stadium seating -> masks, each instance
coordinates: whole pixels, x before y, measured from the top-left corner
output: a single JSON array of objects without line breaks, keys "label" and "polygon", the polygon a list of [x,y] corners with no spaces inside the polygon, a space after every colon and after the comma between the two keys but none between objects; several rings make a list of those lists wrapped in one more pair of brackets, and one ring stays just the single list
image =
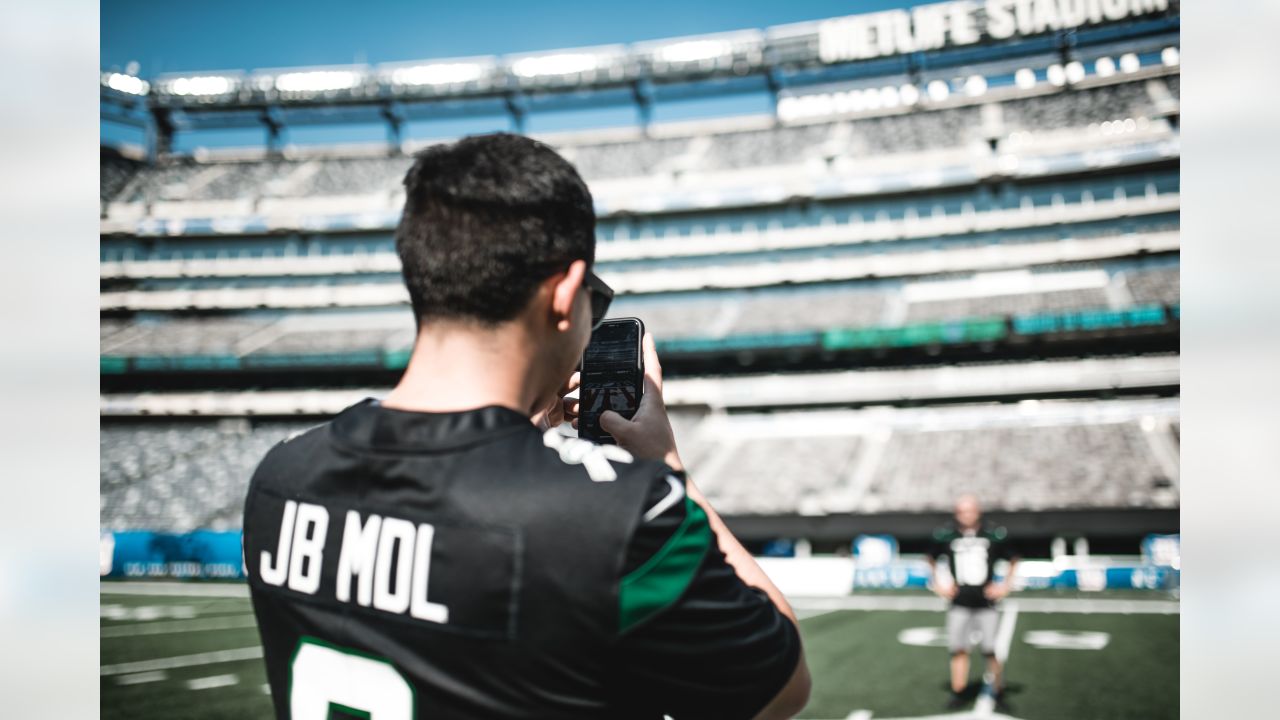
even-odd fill
[{"label": "stadium seating", "polygon": [[665,163],[682,156],[688,151],[692,139],[685,137],[665,139],[643,139],[635,141],[577,145],[566,143],[553,145],[572,163],[585,178],[602,179],[643,176],[656,172]]},{"label": "stadium seating", "polygon": [[890,438],[879,468],[862,503],[866,510],[947,511],[953,498],[965,492],[974,492],[983,497],[1000,498],[1001,509],[1014,511],[1089,508],[1168,507],[1177,503],[1172,481],[1158,463],[1136,420],[1119,423],[928,431],[896,433]]},{"label": "stadium seating", "polygon": [[1107,295],[1102,288],[1002,295],[973,298],[963,298],[913,303],[909,304],[906,319],[908,323],[938,321],[962,317],[985,317],[1092,308],[1103,308],[1108,306]]},{"label": "stadium seating", "polygon": [[225,530],[239,528],[248,480],[256,464],[275,443],[316,423],[273,423],[254,427],[242,419],[213,423],[164,422],[160,423],[104,424],[100,433],[101,493],[100,507],[102,530],[143,529],[180,532],[195,529]]},{"label": "stadium seating", "polygon": [[1012,100],[1001,104],[1004,123],[1009,130],[1031,131],[1086,127],[1092,123],[1152,116],[1154,109],[1144,83],[1124,83],[1081,90],[1059,92],[1035,98]]},{"label": "stadium seating", "polygon": [[1179,303],[1179,268],[1172,267],[1123,274],[1130,293],[1135,303],[1141,304],[1150,303]]},{"label": "stadium seating", "polygon": [[103,327],[104,333],[109,326],[116,331],[101,338],[101,352],[105,354],[126,355],[161,355],[236,354],[238,341],[265,326],[265,322],[252,319],[193,318],[179,321],[157,322],[138,322],[124,329],[118,322]]},{"label": "stadium seating", "polygon": [[814,437],[755,438],[738,441],[720,450],[729,456],[728,461],[706,474],[698,476],[699,486],[722,512],[734,514],[768,514],[791,513],[816,514],[822,511],[821,495],[843,482],[859,452],[859,439],[847,436],[818,436]]},{"label": "stadium seating", "polygon": [[[1176,399],[1155,401],[1061,401],[1028,412],[1013,405],[850,411],[820,417],[819,411],[733,416],[709,414],[707,408],[672,407],[672,420],[685,462],[695,471],[700,486],[724,514],[819,514],[829,512],[946,511],[957,494],[971,491],[991,500],[992,510],[1174,507],[1178,504]],[[104,421],[101,434],[102,528],[181,530],[237,528],[247,482],[260,459],[275,442],[316,424],[299,421]],[[1168,433],[1175,456],[1161,458],[1150,434]]]},{"label": "stadium seating", "polygon": [[[781,331],[884,326],[983,317],[1112,307],[1112,300],[1103,286],[917,301],[904,300],[903,284],[886,281],[701,292],[619,296],[609,311],[611,317],[640,317],[661,338],[712,337]],[[412,343],[412,318],[404,307],[372,311],[378,321],[371,326],[364,320],[318,313],[241,315],[142,321],[104,320],[102,327],[100,351],[108,355],[158,355],[312,353],[381,349],[407,349]],[[1120,269],[1134,304],[1178,303],[1178,266],[1155,266]],[[305,328],[277,327],[274,332],[263,329],[289,317],[310,318],[311,325]],[[1031,283],[1054,273],[1030,274]],[[906,308],[903,316],[894,315],[894,307]],[[252,348],[242,344],[252,337]]]},{"label": "stadium seating", "polygon": [[141,167],[141,163],[122,156],[120,153],[104,149],[100,154],[100,200],[105,202],[118,194]]},{"label": "stadium seating", "polygon": [[[1144,81],[1113,84],[996,101],[1003,124],[986,127],[980,105],[973,105],[906,113],[891,111],[886,115],[765,129],[698,131],[685,136],[604,142],[571,136],[547,139],[572,162],[588,180],[643,177],[670,170],[720,171],[797,164],[809,159],[854,158],[962,147],[991,133],[1081,128],[1111,120],[1152,117],[1157,114]],[[227,162],[199,162],[179,156],[139,171],[132,182],[103,165],[102,199],[132,202],[232,200],[271,197],[293,198],[390,193],[398,189],[411,159],[405,157],[326,157]],[[1165,78],[1174,97],[1178,94],[1178,75]]]}]

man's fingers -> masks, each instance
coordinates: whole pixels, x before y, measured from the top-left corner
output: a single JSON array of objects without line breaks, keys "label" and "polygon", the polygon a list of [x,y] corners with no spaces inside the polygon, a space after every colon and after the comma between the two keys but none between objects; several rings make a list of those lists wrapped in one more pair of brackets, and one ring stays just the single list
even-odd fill
[{"label": "man's fingers", "polygon": [[607,410],[600,415],[599,422],[600,427],[609,434],[617,437],[620,431],[625,434],[631,422],[628,421],[615,411]]},{"label": "man's fingers", "polygon": [[580,372],[575,371],[561,388],[560,387],[559,395],[563,396],[571,392],[579,387],[581,383]]},{"label": "man's fingers", "polygon": [[637,414],[644,411],[654,403],[661,403],[662,399],[660,385],[656,384],[653,378],[648,375],[646,370],[646,374],[642,381],[643,387],[643,391],[640,404],[637,410]]},{"label": "man's fingers", "polygon": [[576,398],[562,398],[562,409],[566,417],[576,417],[578,414],[579,400]]},{"label": "man's fingers", "polygon": [[653,333],[646,331],[642,343],[645,372],[645,376],[652,379],[654,384],[660,393],[662,386],[662,368],[656,350],[656,344]]}]

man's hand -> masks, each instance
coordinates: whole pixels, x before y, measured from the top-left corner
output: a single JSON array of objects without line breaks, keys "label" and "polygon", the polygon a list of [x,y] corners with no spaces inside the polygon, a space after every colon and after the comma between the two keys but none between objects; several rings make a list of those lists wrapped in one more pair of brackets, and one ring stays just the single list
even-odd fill
[{"label": "man's hand", "polygon": [[935,583],[931,585],[931,590],[940,597],[946,600],[950,600],[954,599],[958,591],[957,584],[950,582],[946,583]]},{"label": "man's hand", "polygon": [[644,389],[639,407],[630,421],[610,409],[600,415],[600,427],[615,438],[618,445],[636,457],[663,460],[673,469],[679,471],[684,469],[676,448],[676,444],[662,395],[662,371],[652,334],[647,331],[642,342],[644,357]]},{"label": "man's hand", "polygon": [[574,398],[568,398],[564,396],[580,387],[580,372],[574,372],[566,382],[558,391],[553,401],[546,407],[533,414],[530,419],[535,426],[544,431],[570,420],[577,426],[577,416],[578,400]]},{"label": "man's hand", "polygon": [[1010,590],[1007,582],[1001,582],[988,584],[984,589],[984,595],[988,600],[995,601],[1001,600],[1009,594]]}]

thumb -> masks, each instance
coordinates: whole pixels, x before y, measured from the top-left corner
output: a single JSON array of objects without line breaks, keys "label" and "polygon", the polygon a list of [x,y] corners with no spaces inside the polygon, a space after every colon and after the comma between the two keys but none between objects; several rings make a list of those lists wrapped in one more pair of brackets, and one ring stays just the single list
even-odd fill
[{"label": "thumb", "polygon": [[620,414],[612,410],[607,410],[600,415],[599,422],[600,427],[609,434],[617,438],[621,435],[625,436],[630,429],[631,422],[622,417]]}]

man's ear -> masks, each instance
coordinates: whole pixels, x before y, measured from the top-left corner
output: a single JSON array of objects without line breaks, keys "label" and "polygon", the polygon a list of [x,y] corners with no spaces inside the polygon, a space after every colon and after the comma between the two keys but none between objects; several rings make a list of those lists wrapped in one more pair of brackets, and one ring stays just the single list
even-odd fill
[{"label": "man's ear", "polygon": [[553,283],[551,287],[551,313],[557,329],[562,332],[567,331],[570,327],[573,314],[574,302],[583,283],[586,267],[585,261],[580,259],[571,263],[566,272],[562,275],[553,276],[549,281]]}]

